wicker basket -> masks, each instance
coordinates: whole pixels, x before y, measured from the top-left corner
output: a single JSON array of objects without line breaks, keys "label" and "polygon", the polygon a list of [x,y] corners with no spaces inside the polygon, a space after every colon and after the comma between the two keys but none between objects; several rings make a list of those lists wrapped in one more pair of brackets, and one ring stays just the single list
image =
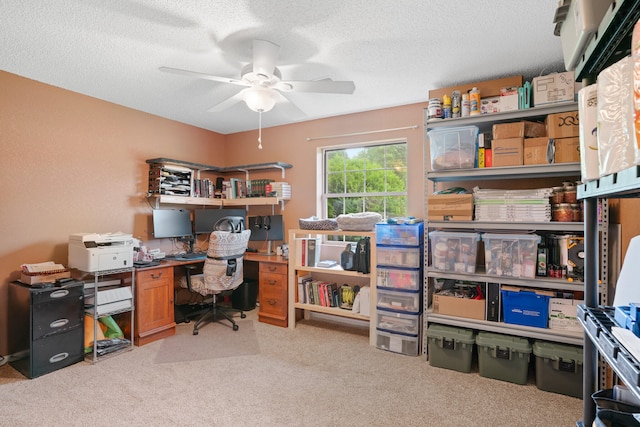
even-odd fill
[{"label": "wicker basket", "polygon": [[340,229],[347,231],[369,231],[374,230],[376,224],[382,221],[382,217],[380,214],[373,212],[361,212],[363,213],[345,214],[339,215],[336,220]]},{"label": "wicker basket", "polygon": [[309,218],[299,219],[299,225],[300,229],[307,230],[338,230],[338,224],[335,219],[322,219],[315,217],[311,217]]}]

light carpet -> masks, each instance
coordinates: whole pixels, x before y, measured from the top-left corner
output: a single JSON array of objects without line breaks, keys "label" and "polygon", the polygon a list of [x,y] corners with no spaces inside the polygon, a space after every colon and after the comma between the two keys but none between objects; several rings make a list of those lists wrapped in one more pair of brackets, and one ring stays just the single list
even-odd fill
[{"label": "light carpet", "polygon": [[235,318],[239,327],[238,331],[233,331],[230,323],[226,321],[208,323],[201,326],[198,335],[192,335],[194,322],[178,324],[176,328],[176,334],[163,340],[161,347],[153,362],[158,364],[182,362],[248,355],[254,355],[259,353],[259,346],[254,326],[254,320]]}]

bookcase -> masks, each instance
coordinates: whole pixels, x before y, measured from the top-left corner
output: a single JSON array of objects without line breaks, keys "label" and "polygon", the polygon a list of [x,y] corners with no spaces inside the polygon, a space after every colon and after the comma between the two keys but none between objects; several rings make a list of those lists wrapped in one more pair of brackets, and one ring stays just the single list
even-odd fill
[{"label": "bookcase", "polygon": [[[305,319],[309,319],[313,312],[345,318],[368,323],[369,331],[370,345],[376,345],[376,334],[375,321],[370,321],[376,317],[376,288],[375,284],[376,272],[376,248],[374,231],[315,230],[290,229],[289,234],[288,307],[288,325],[292,330],[296,325],[296,310],[301,310]],[[369,287],[369,299],[367,303],[368,315],[345,308],[300,302],[298,291],[298,279],[309,274],[315,279],[333,282],[339,285],[345,284]],[[346,242],[355,242],[364,237],[370,237],[370,273],[364,274],[356,271],[344,270],[340,264],[340,253],[345,248]],[[296,252],[296,240],[301,238],[318,238],[320,243],[320,260],[337,260],[337,265],[330,267],[325,267],[301,265],[302,256]]]}]

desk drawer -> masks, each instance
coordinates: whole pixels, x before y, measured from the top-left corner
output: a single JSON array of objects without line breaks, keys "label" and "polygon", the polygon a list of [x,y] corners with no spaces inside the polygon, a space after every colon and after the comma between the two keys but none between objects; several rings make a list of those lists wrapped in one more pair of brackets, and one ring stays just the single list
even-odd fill
[{"label": "desk drawer", "polygon": [[259,269],[260,273],[271,273],[275,274],[288,275],[288,268],[287,264],[276,263],[260,262]]},{"label": "desk drawer", "polygon": [[157,268],[141,270],[136,270],[136,279],[138,283],[141,283],[154,281],[164,279],[173,280],[173,267],[164,267],[162,268]]},{"label": "desk drawer", "polygon": [[287,311],[286,277],[281,275],[265,273],[261,274],[260,287],[260,310],[261,312],[285,316]]}]

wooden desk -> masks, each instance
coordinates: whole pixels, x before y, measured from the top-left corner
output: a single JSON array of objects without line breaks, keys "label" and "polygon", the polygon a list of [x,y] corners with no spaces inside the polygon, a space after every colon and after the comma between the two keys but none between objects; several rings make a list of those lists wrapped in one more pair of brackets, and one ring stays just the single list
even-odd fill
[{"label": "wooden desk", "polygon": [[[288,260],[281,256],[273,255],[264,255],[256,253],[246,252],[244,258],[244,274],[246,278],[257,278],[259,285],[259,307],[258,318],[260,322],[268,323],[276,326],[287,327],[288,303],[287,285],[288,275]],[[255,266],[257,263],[257,273]]]},{"label": "wooden desk", "polygon": [[[204,260],[181,260],[169,259],[163,260],[157,266],[137,268],[135,282],[135,332],[134,343],[140,346],[175,334],[174,288],[177,286],[175,268],[180,266],[200,263]],[[264,255],[248,252],[244,256],[244,276],[258,281],[259,287],[259,321],[285,327],[287,326],[287,283],[288,261],[281,256],[273,255]]]}]

